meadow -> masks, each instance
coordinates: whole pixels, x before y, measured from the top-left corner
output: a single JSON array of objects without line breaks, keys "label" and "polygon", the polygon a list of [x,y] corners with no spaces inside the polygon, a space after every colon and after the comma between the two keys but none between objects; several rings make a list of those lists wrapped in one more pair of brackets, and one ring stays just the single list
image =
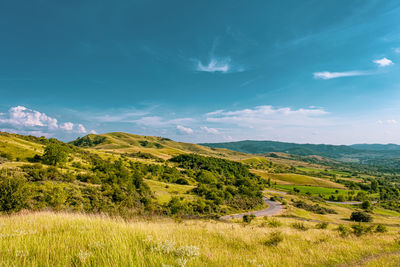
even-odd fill
[{"label": "meadow", "polygon": [[[395,175],[380,177],[381,173],[368,170],[358,172],[356,177],[368,177],[364,180],[344,181],[323,173],[333,172],[337,175],[344,175],[343,169],[353,174],[351,167],[312,163],[300,162],[301,158],[280,154],[275,157],[265,157],[177,142],[164,138],[115,133],[87,136],[66,144],[57,140],[0,133],[0,266],[272,266],[399,266],[400,238],[398,231],[400,223],[400,210],[397,205],[398,191],[392,184],[397,182]],[[266,218],[261,217],[223,221],[220,216],[264,209],[262,196],[281,202],[283,208],[277,216]],[[361,205],[347,205],[324,202],[329,198],[339,201],[339,197],[346,200],[372,201],[371,207],[363,210],[374,220],[369,223],[357,223],[350,221],[351,214],[362,209]],[[56,157],[52,152],[61,152],[65,155]],[[288,194],[272,193],[275,189]]]},{"label": "meadow", "polygon": [[352,235],[342,236],[335,225],[328,225],[327,229],[317,229],[317,224],[304,222],[298,227],[292,218],[277,218],[280,225],[277,226],[262,218],[255,220],[250,224],[234,223],[227,223],[209,220],[175,220],[164,218],[139,218],[127,221],[107,216],[41,212],[0,217],[0,266],[7,266],[215,266],[334,266],[343,264],[347,266],[359,266],[361,262],[370,266],[397,266],[399,262],[400,245],[397,231],[391,228],[385,233],[373,233],[360,236]]}]

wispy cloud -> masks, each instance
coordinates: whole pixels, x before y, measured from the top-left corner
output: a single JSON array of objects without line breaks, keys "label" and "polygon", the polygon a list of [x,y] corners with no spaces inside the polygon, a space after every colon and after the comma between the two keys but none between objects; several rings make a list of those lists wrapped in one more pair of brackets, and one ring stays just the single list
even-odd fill
[{"label": "wispy cloud", "polygon": [[400,54],[400,47],[394,49],[395,53]]},{"label": "wispy cloud", "polygon": [[380,124],[397,124],[398,122],[397,120],[393,119],[390,119],[386,120],[378,120],[377,123]]},{"label": "wispy cloud", "polygon": [[164,126],[181,124],[182,123],[192,122],[195,120],[192,118],[181,118],[169,119],[165,119],[159,116],[147,116],[131,122],[133,122],[136,123],[140,125],[149,126]]},{"label": "wispy cloud", "polygon": [[321,108],[313,109],[306,109],[302,108],[298,109],[292,109],[287,107],[283,108],[275,108],[269,105],[265,105],[252,108],[230,111],[226,111],[220,110],[208,113],[206,119],[208,122],[232,124],[244,127],[261,129],[266,127],[279,126],[297,126],[316,125],[322,122],[319,117],[329,114],[328,112]]},{"label": "wispy cloud", "polygon": [[362,76],[369,75],[373,74],[371,72],[363,71],[356,71],[338,72],[333,72],[325,71],[323,72],[317,72],[313,73],[314,78],[317,79],[321,79],[325,80],[339,78],[343,77]]},{"label": "wispy cloud", "polygon": [[197,66],[197,71],[206,72],[217,72],[228,73],[226,72],[230,71],[230,59],[217,60],[216,58],[212,58],[208,64],[206,65],[202,65],[204,64],[200,61],[198,61]]},{"label": "wispy cloud", "polygon": [[201,128],[200,126],[200,129],[208,133],[213,134],[220,134],[220,133],[217,129],[213,128],[210,128],[206,126],[202,126]]},{"label": "wispy cloud", "polygon": [[384,58],[375,60],[372,61],[376,64],[380,66],[378,67],[384,67],[389,66],[394,64],[391,60],[386,58],[385,56]]}]

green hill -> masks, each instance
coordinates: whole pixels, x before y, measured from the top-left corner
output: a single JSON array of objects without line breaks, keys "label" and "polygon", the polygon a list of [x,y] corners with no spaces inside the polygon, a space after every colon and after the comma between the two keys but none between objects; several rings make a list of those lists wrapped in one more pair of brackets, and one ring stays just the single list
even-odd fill
[{"label": "green hill", "polygon": [[168,138],[149,136],[145,136],[116,132],[109,133],[98,135],[91,134],[75,140],[69,143],[79,147],[118,153],[120,154],[127,153],[136,153],[138,152],[147,153],[163,159],[168,159],[179,154],[190,153],[195,153],[207,156],[221,157],[234,159],[238,159],[250,156],[243,153],[221,148],[212,148],[205,146],[190,143],[176,142]]},{"label": "green hill", "polygon": [[392,144],[385,145],[373,144],[363,144],[347,146],[345,145],[308,144],[301,144],[281,142],[271,141],[256,141],[247,140],[243,141],[223,143],[208,143],[200,144],[213,148],[224,148],[244,153],[263,154],[274,152],[281,152],[293,155],[304,156],[319,156],[344,162],[352,162],[365,164],[378,167],[381,170],[391,171],[390,169],[399,169],[400,151],[400,146]]}]

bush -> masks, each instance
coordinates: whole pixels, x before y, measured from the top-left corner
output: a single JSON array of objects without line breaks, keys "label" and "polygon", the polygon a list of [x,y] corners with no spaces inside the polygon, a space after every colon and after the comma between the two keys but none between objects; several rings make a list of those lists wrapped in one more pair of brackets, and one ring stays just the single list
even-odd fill
[{"label": "bush", "polygon": [[351,214],[350,220],[358,222],[372,222],[372,216],[364,212],[360,211],[356,211]]},{"label": "bush", "polygon": [[378,224],[375,230],[375,232],[380,233],[384,233],[388,231],[386,226],[382,224]]},{"label": "bush", "polygon": [[276,247],[279,243],[283,241],[283,237],[281,233],[282,232],[274,232],[270,234],[267,240],[262,243],[267,246],[271,246]]},{"label": "bush", "polygon": [[243,222],[246,223],[251,223],[252,220],[255,219],[256,216],[253,214],[245,214],[243,217]]},{"label": "bush", "polygon": [[313,212],[313,213],[320,214],[336,214],[338,213],[334,210],[329,208],[323,207],[317,204],[313,205],[308,204],[302,201],[296,201],[298,202],[294,202],[293,205],[298,208]]},{"label": "bush", "polygon": [[349,228],[343,225],[339,225],[337,229],[340,233],[341,236],[344,237],[348,236],[350,233],[350,232]]},{"label": "bush", "polygon": [[364,200],[366,201],[362,202],[361,207],[363,210],[368,211],[372,209],[372,205],[370,201],[368,200]]},{"label": "bush", "polygon": [[303,224],[305,223],[298,222],[297,223],[293,223],[292,226],[293,228],[299,230],[304,231],[308,230],[308,227]]},{"label": "bush", "polygon": [[367,231],[366,232],[366,227],[362,226],[364,225],[359,224],[355,224],[351,226],[352,229],[354,234],[357,236],[360,236],[366,233]]},{"label": "bush", "polygon": [[0,211],[11,212],[15,212],[20,210],[25,207],[26,204],[29,197],[26,182],[24,178],[17,175],[13,175],[5,174],[0,173]]},{"label": "bush", "polygon": [[282,226],[282,224],[279,220],[275,219],[272,219],[269,221],[268,222],[269,227],[278,227]]},{"label": "bush", "polygon": [[323,223],[318,223],[316,226],[317,229],[327,229],[329,224],[326,222],[321,222]]}]

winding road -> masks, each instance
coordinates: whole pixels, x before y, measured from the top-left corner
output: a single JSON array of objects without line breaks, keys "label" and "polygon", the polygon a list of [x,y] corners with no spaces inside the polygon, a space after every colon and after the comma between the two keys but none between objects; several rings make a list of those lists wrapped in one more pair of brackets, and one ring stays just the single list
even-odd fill
[{"label": "winding road", "polygon": [[281,213],[283,208],[283,205],[278,202],[272,201],[265,197],[263,197],[264,202],[268,205],[268,208],[261,210],[248,212],[246,213],[230,215],[223,216],[219,219],[225,220],[232,219],[241,218],[245,215],[254,214],[256,217],[269,216],[277,215]]}]

